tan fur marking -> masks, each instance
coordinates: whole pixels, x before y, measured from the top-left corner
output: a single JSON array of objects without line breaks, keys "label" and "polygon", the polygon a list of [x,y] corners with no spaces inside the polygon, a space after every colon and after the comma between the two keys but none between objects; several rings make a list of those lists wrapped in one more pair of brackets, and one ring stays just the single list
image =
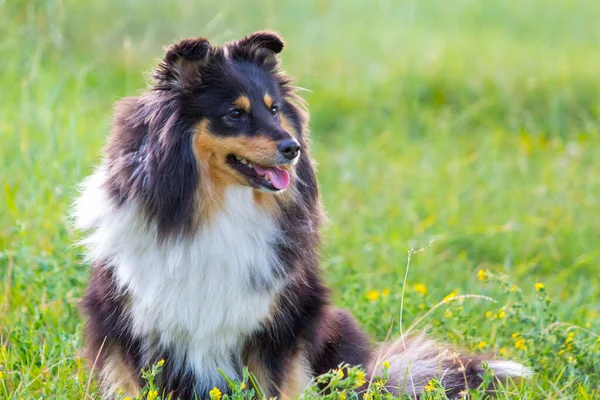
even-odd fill
[{"label": "tan fur marking", "polygon": [[255,377],[257,381],[260,388],[254,388],[257,394],[261,389],[267,398],[272,396],[272,384],[269,372],[262,361],[258,349],[256,349],[246,354],[244,362],[248,369]]},{"label": "tan fur marking", "polygon": [[[263,192],[254,190],[253,196],[255,203],[267,210],[273,215],[278,216],[281,210],[275,197],[273,194]],[[284,195],[287,190],[283,193],[276,196]]]},{"label": "tan fur marking", "polygon": [[293,125],[290,120],[281,113],[280,116],[280,123],[283,128],[291,135],[295,138],[297,139],[298,137],[297,133],[293,126]]},{"label": "tan fur marking", "polygon": [[248,113],[251,111],[251,104],[250,99],[246,96],[242,95],[237,98],[233,103],[236,107],[238,107]]},{"label": "tan fur marking", "polygon": [[[246,184],[245,178],[228,165],[226,159],[229,154],[234,154],[245,158],[251,162],[264,166],[276,165],[277,150],[275,141],[260,135],[252,137],[219,137],[212,133],[208,127],[208,120],[203,120],[195,127],[194,146],[194,151],[198,162],[201,175],[198,202],[199,206],[198,215],[199,221],[206,221],[221,204],[225,188],[233,184]],[[280,202],[289,202],[297,195],[296,184],[296,172],[293,166],[286,165],[281,167],[290,173],[291,180],[290,187],[283,192],[275,195],[258,191],[254,191],[254,200],[260,205],[274,214],[280,212]]]},{"label": "tan fur marking", "polygon": [[264,103],[268,109],[272,109],[271,108],[273,104],[273,100],[269,94],[267,93],[266,92],[263,98]]},{"label": "tan fur marking", "polygon": [[304,345],[300,345],[299,349],[288,365],[286,372],[284,376],[282,386],[280,390],[279,398],[283,400],[293,400],[300,396],[309,384],[312,378],[312,375],[310,366]]},{"label": "tan fur marking", "polygon": [[107,400],[115,399],[117,391],[123,391],[123,395],[134,398],[139,392],[139,388],[135,374],[132,368],[126,364],[119,350],[112,350],[108,356],[99,374],[102,394],[102,399]]}]

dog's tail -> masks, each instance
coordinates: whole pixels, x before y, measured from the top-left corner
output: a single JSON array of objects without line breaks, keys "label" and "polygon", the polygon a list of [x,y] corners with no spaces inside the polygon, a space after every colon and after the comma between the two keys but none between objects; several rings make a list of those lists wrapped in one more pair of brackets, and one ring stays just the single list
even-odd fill
[{"label": "dog's tail", "polygon": [[486,361],[498,381],[505,383],[509,380],[517,381],[533,375],[530,369],[516,362],[487,359],[480,356],[464,356],[451,348],[427,338],[423,334],[402,339],[395,342],[381,345],[373,352],[373,356],[367,370],[369,376],[383,376],[382,365],[389,363],[389,373],[388,390],[397,395],[405,394],[411,396],[419,397],[431,379],[436,378],[441,384],[450,398],[460,396],[461,392],[467,388],[475,388],[482,384],[484,371],[483,362]]}]

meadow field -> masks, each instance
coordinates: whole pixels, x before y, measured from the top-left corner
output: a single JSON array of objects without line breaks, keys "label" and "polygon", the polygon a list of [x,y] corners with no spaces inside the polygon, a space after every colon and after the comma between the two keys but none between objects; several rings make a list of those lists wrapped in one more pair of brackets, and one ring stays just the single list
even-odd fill
[{"label": "meadow field", "polygon": [[[376,340],[399,335],[400,329],[427,329],[432,336],[470,351],[522,361],[536,372],[527,382],[499,388],[498,399],[600,399],[600,83],[600,2],[596,0],[425,0],[253,2],[192,0],[155,2],[109,0],[94,2],[78,0],[36,1],[0,0],[0,398],[10,399],[97,399],[96,386],[80,353],[83,321],[77,308],[89,275],[75,244],[81,234],[70,227],[69,208],[78,184],[99,161],[115,100],[144,90],[148,73],[168,43],[187,36],[207,36],[217,44],[263,28],[278,30],[288,44],[282,55],[283,68],[296,78],[311,111],[312,155],[316,158],[322,198],[331,221],[324,228],[322,262],[336,305],[350,309]],[[432,382],[426,398],[445,398]],[[333,392],[330,399],[356,398],[355,394]],[[471,392],[471,398],[485,398],[485,390]]]}]

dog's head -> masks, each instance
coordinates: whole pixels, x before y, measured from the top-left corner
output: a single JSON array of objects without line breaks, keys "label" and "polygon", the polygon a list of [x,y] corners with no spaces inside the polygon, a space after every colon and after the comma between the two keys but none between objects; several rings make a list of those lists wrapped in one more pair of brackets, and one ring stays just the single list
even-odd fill
[{"label": "dog's head", "polygon": [[298,99],[288,77],[280,71],[277,55],[285,47],[282,39],[273,32],[258,32],[222,46],[213,46],[206,38],[188,39],[169,46],[153,73],[154,83],[150,91],[140,98],[126,100],[118,107],[112,139],[108,147],[109,165],[117,179],[110,189],[120,198],[134,196],[141,198],[151,216],[156,217],[166,225],[177,224],[177,219],[188,219],[203,197],[215,198],[229,185],[243,185],[275,197],[286,191],[296,192],[296,180],[314,181],[303,134],[306,115],[298,106]]},{"label": "dog's head", "polygon": [[157,80],[157,89],[180,92],[184,99],[181,104],[183,113],[191,119],[194,153],[201,167],[210,172],[206,176],[222,185],[235,184],[247,185],[263,191],[276,192],[287,189],[290,184],[290,174],[302,150],[290,121],[290,112],[275,57],[283,49],[284,43],[275,33],[259,32],[221,48],[213,48],[206,39],[185,40],[169,47],[154,76]]}]

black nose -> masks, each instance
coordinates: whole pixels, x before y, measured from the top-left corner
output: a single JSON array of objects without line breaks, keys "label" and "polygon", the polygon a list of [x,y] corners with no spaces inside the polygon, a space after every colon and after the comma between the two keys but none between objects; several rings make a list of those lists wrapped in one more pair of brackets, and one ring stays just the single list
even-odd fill
[{"label": "black nose", "polygon": [[296,158],[300,150],[300,145],[296,140],[292,139],[281,140],[277,145],[277,149],[283,156],[289,160]]}]

